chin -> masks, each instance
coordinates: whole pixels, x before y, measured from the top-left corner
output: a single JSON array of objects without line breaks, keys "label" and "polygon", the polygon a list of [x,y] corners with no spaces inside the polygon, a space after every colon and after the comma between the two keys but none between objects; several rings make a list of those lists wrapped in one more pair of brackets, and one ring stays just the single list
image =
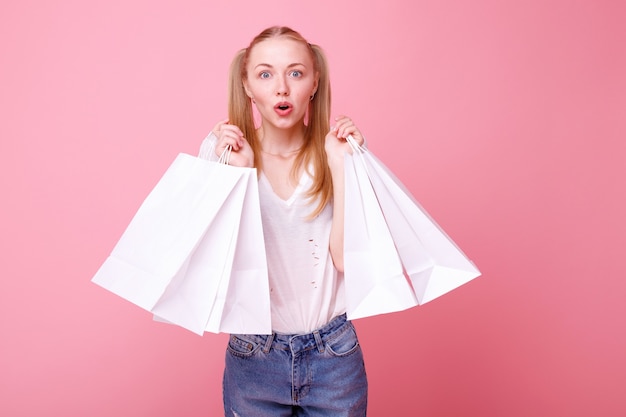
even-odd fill
[{"label": "chin", "polygon": [[290,119],[281,119],[272,123],[276,128],[285,129],[289,129],[302,125],[304,125],[304,118],[298,119],[292,118],[288,118]]}]

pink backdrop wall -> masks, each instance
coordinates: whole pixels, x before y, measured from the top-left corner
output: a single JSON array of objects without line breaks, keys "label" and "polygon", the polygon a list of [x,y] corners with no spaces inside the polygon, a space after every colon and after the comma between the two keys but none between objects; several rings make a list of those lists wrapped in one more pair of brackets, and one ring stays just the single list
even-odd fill
[{"label": "pink backdrop wall", "polygon": [[326,49],[331,61],[335,114],[346,113],[358,122],[372,149],[398,176],[483,271],[484,276],[429,304],[405,312],[357,321],[370,379],[370,416],[620,416],[626,414],[626,358],[624,252],[626,248],[623,194],[626,156],[626,3],[619,1],[317,1],[312,3],[233,1],[31,1],[4,1],[0,6],[0,258],[0,416],[216,416],[222,413],[220,384],[226,336],[199,336],[175,327],[152,322],[151,315],[89,282],[145,196],[178,152],[195,153],[204,135],[225,113],[227,67],[233,53],[268,24],[289,24]]}]

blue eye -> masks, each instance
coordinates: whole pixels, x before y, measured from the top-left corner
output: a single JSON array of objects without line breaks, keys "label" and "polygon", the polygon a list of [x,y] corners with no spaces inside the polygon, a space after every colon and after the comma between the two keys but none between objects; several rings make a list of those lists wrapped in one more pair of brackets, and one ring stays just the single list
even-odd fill
[{"label": "blue eye", "polygon": [[302,72],[298,70],[293,70],[290,75],[293,77],[300,77],[302,76]]},{"label": "blue eye", "polygon": [[266,71],[264,71],[259,74],[259,76],[260,78],[265,79],[270,77],[270,74]]}]

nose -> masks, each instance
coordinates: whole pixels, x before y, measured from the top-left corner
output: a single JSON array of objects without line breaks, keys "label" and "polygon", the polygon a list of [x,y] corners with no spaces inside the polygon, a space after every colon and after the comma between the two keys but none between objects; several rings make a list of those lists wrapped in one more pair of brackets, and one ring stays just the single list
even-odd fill
[{"label": "nose", "polygon": [[289,89],[287,81],[285,77],[279,77],[276,88],[276,94],[279,96],[285,96],[289,95]]}]

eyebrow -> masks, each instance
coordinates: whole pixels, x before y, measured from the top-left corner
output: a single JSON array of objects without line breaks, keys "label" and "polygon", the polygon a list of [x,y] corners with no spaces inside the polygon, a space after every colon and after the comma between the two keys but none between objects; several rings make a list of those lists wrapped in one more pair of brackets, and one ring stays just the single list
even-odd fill
[{"label": "eyebrow", "polygon": [[[269,64],[265,63],[260,63],[255,66],[255,69],[259,67],[264,67],[273,68],[273,66]],[[305,65],[301,63],[292,63],[287,66],[287,68],[290,68],[298,66],[302,66],[306,68],[306,65]]]}]

